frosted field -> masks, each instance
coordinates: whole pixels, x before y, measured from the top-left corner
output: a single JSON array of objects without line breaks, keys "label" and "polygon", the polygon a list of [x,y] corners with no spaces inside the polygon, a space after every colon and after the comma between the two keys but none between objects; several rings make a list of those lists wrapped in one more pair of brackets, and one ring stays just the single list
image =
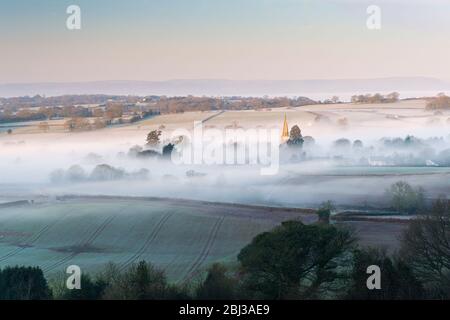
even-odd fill
[{"label": "frosted field", "polygon": [[[425,137],[450,134],[449,111],[443,111],[441,115],[437,115],[432,111],[425,111],[426,102],[422,100],[412,100],[389,104],[341,104],[304,106],[296,108],[280,108],[260,110],[236,111],[228,111],[205,122],[205,126],[221,128],[236,124],[243,128],[276,127],[281,130],[284,114],[288,117],[289,127],[297,123],[302,130],[303,135],[313,136],[318,141],[330,139],[334,140],[342,136],[362,138],[386,136],[403,136],[408,134]],[[218,111],[207,111],[203,112],[190,112],[175,114],[162,115],[138,123],[90,132],[78,133],[70,133],[62,131],[64,120],[50,121],[51,131],[38,138],[33,133],[42,133],[37,127],[38,122],[24,128],[18,128],[15,136],[7,137],[3,134],[0,141],[5,140],[28,139],[62,139],[70,141],[74,135],[81,138],[95,137],[104,140],[97,133],[106,131],[110,137],[119,138],[121,137],[131,143],[142,141],[142,134],[154,129],[158,129],[162,125],[166,128],[162,130],[169,132],[178,128],[192,129],[194,121],[201,121],[218,114]],[[347,118],[349,126],[343,127],[338,125],[337,120]],[[323,116],[321,120],[316,119],[318,115]]]},{"label": "frosted field", "polygon": [[[165,270],[170,281],[181,282],[193,279],[200,274],[213,262],[220,262],[233,266],[236,262],[236,257],[242,247],[249,243],[254,236],[272,228],[285,220],[299,219],[305,223],[316,222],[316,215],[301,210],[271,209],[260,207],[237,206],[189,201],[99,198],[74,198],[61,201],[43,202],[0,209],[0,267],[10,265],[25,265],[40,266],[47,276],[51,277],[64,271],[67,266],[74,264],[79,265],[83,271],[94,273],[101,270],[107,262],[114,262],[122,269],[135,262],[146,260]],[[380,222],[358,222],[343,222],[342,224],[355,230],[361,245],[382,246],[390,250],[398,249],[398,239],[407,224]]]},{"label": "frosted field", "polygon": [[38,265],[49,275],[65,270],[68,265],[75,264],[80,266],[83,270],[93,272],[100,270],[106,263],[113,262],[124,268],[143,259],[151,262],[164,269],[171,281],[182,281],[190,279],[203,270],[209,263],[217,261],[233,264],[240,249],[248,243],[257,234],[270,229],[285,219],[300,219],[308,223],[316,220],[315,215],[279,210],[269,211],[259,208],[229,206],[180,201],[113,199],[94,198],[96,199],[74,199],[50,203],[46,202],[0,209],[0,266],[13,265]]}]

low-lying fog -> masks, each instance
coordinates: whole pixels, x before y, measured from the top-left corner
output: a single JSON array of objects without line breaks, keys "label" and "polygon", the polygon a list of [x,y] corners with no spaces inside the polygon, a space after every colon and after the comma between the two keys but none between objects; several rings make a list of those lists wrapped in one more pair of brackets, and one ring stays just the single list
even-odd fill
[{"label": "low-lying fog", "polygon": [[[145,145],[146,131],[132,131],[109,129],[83,133],[56,133],[0,136],[0,200],[71,194],[172,197],[205,200],[289,206],[314,206],[328,199],[347,205],[383,204],[384,192],[389,185],[400,180],[406,181],[415,186],[423,186],[427,197],[432,198],[442,194],[450,196],[450,138],[447,125],[426,134],[422,128],[413,136],[397,135],[377,129],[357,136],[351,130],[343,131],[330,140],[330,135],[322,137],[316,133],[312,138],[307,137],[307,129],[302,130],[304,141],[302,149],[285,145],[280,146],[280,168],[275,175],[261,175],[261,165],[176,165],[169,159],[144,150],[152,149]],[[160,152],[163,145],[171,142],[167,135],[164,142],[156,151]],[[229,152],[234,144],[226,142],[225,152]],[[180,151],[182,143],[174,147]]]}]

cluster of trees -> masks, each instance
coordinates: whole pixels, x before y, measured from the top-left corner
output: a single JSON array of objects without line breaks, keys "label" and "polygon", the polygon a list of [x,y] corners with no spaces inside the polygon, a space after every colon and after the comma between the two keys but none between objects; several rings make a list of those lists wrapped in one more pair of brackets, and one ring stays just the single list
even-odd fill
[{"label": "cluster of trees", "polygon": [[261,98],[245,97],[218,98],[210,97],[196,97],[192,96],[182,97],[166,97],[162,96],[151,104],[151,108],[156,110],[161,113],[177,113],[191,111],[225,110],[244,110],[253,109],[257,110],[262,109],[266,109],[282,107],[296,107],[306,105],[316,104],[317,102],[304,97],[295,98],[288,98],[284,97],[274,98],[265,97]]},{"label": "cluster of trees", "polygon": [[351,102],[354,103],[364,103],[368,104],[381,103],[393,103],[399,101],[399,93],[395,92],[393,92],[386,95],[382,95],[379,93],[377,93],[373,95],[369,94],[361,95],[355,95],[351,97]]},{"label": "cluster of trees", "polygon": [[26,109],[22,109],[24,110],[19,110],[18,112],[14,113],[10,111],[6,111],[0,112],[0,123],[18,122],[31,121],[45,120],[47,118],[46,115],[37,111],[33,111]]},{"label": "cluster of trees", "polygon": [[[68,96],[45,98],[38,96],[31,98],[27,97],[21,98],[13,98],[5,99],[0,109],[0,123],[32,121],[57,119],[66,118],[65,128],[70,131],[91,129],[104,127],[106,124],[110,124],[113,119],[121,119],[125,113],[129,116],[129,121],[134,122],[156,113],[135,103],[139,102],[139,97],[130,97],[93,95],[95,96],[85,95],[87,96]],[[86,118],[95,118],[94,123],[90,123]],[[88,106],[78,105],[73,103],[86,103]],[[98,104],[92,108],[92,104]]]},{"label": "cluster of trees", "polygon": [[393,165],[398,165],[421,166],[425,165],[442,166],[448,166],[450,163],[450,151],[445,140],[446,139],[434,137],[425,139],[421,139],[410,135],[405,138],[395,137],[397,138],[382,138],[380,141],[382,146],[388,150],[382,150],[384,159]]},{"label": "cluster of trees", "polygon": [[[88,119],[79,117],[75,117],[69,119],[65,121],[64,125],[64,129],[70,131],[82,131],[105,128],[108,123],[108,122],[100,118],[95,118],[92,122]],[[38,128],[42,129],[40,124]]]},{"label": "cluster of trees", "polygon": [[72,182],[95,181],[110,181],[124,179],[147,179],[149,176],[149,171],[143,168],[135,172],[128,173],[123,169],[114,167],[107,164],[100,164],[95,167],[89,175],[80,165],[72,165],[68,170],[59,169],[51,172],[50,176],[50,180],[55,183]]},{"label": "cluster of trees", "polygon": [[[94,120],[82,117],[73,117],[65,121],[64,128],[69,131],[77,131],[96,130],[104,128],[109,125],[114,124],[121,124],[126,122],[123,118],[124,112],[123,107],[119,104],[105,108],[105,110],[98,108],[92,110],[87,117],[94,117]],[[133,123],[155,114],[156,113],[149,111],[144,112],[140,113],[135,112],[130,116],[126,120],[127,123]],[[116,118],[117,121],[113,123]]]},{"label": "cluster of trees", "polygon": [[[352,141],[346,138],[341,138],[334,141],[331,148],[332,154],[361,165],[406,166],[448,166],[450,163],[450,150],[447,146],[447,140],[442,137],[432,137],[424,139],[409,135],[403,138],[399,137],[390,138],[384,137],[377,144],[365,146],[363,142],[359,139]],[[359,156],[356,158],[351,156]],[[363,153],[362,151],[368,151]]]},{"label": "cluster of trees", "polygon": [[437,97],[433,98],[427,102],[426,109],[429,110],[450,110],[450,97],[449,97],[442,93],[439,93]]},{"label": "cluster of trees", "polygon": [[171,157],[172,152],[175,147],[175,145],[171,143],[167,143],[169,144],[164,145],[161,152],[158,151],[154,149],[154,148],[158,146],[147,145],[153,148],[150,149],[145,149],[142,147],[137,145],[130,148],[128,152],[128,156],[135,158],[147,158],[151,157],[156,158],[160,158],[167,159]]},{"label": "cluster of trees", "polygon": [[87,299],[92,300],[97,299],[120,300],[141,300],[185,299],[189,298],[186,286],[177,286],[169,283],[163,270],[157,268],[151,264],[141,260],[139,263],[132,264],[129,268],[122,270],[115,264],[111,263],[107,264],[103,271],[91,277],[89,274],[81,274],[81,290],[71,290],[67,289],[65,281],[65,275],[61,274],[50,281],[50,287],[53,293],[54,299],[65,299],[74,300]]},{"label": "cluster of trees", "polygon": [[390,201],[391,207],[395,210],[400,213],[413,214],[421,213],[425,208],[425,190],[421,187],[414,188],[408,183],[403,181],[399,181],[390,186],[386,192],[388,197]]},{"label": "cluster of trees", "polygon": [[48,299],[52,298],[52,293],[41,269],[37,267],[7,267],[0,270],[0,300],[35,300]]},{"label": "cluster of trees", "polygon": [[[66,289],[64,276],[53,278],[48,284],[39,268],[6,268],[0,272],[0,299],[210,299],[214,300],[227,299],[432,299],[450,299],[450,202],[443,198],[436,202],[428,215],[412,221],[402,237],[400,251],[389,254],[381,249],[361,247],[356,244],[354,235],[350,230],[328,224],[323,218],[321,223],[306,225],[299,221],[287,221],[270,231],[258,235],[238,254],[238,265],[233,267],[217,264],[211,265],[205,274],[179,285],[170,284],[163,271],[144,261],[138,263],[125,270],[120,270],[115,264],[108,264],[103,271],[93,276],[83,273],[80,290]],[[367,289],[367,268],[373,264],[381,268],[381,288],[374,290]],[[331,205],[326,203],[321,209],[322,216],[329,216]]]},{"label": "cluster of trees", "polygon": [[408,135],[403,139],[399,137],[391,139],[389,138],[382,138],[381,141],[385,147],[394,148],[399,148],[418,147],[423,146],[425,143],[420,139],[411,135]]},{"label": "cluster of trees", "polygon": [[329,99],[325,99],[325,100],[320,102],[320,103],[327,104],[337,104],[341,103],[340,100],[341,99],[337,96],[333,96]]},{"label": "cluster of trees", "polygon": [[301,130],[298,125],[294,125],[291,129],[289,133],[289,138],[287,142],[286,143],[290,146],[300,147],[300,149],[303,145],[304,141],[301,131]]},{"label": "cluster of trees", "polygon": [[358,149],[362,149],[363,147],[364,146],[362,141],[358,139],[352,142],[348,139],[344,138],[339,138],[341,139],[338,139],[333,142],[333,146],[334,148],[343,149],[351,149],[349,148]]},{"label": "cluster of trees", "polygon": [[170,142],[162,146],[161,152],[157,150],[159,150],[162,142],[161,140],[162,130],[153,130],[148,133],[146,140],[146,148],[138,145],[131,147],[128,152],[128,156],[136,158],[145,158],[149,157],[160,158],[170,158],[171,154],[175,147],[175,144]]},{"label": "cluster of trees", "polygon": [[23,107],[15,112],[11,109],[4,109],[0,114],[0,122],[6,123],[7,122],[22,122],[27,121],[48,120],[56,118],[80,117],[91,117],[95,116],[95,110],[98,110],[80,106],[52,107],[44,107],[44,106],[37,109],[33,109],[29,107]]},{"label": "cluster of trees", "polygon": [[[78,118],[101,118],[103,122],[107,123],[114,119],[120,118],[125,114],[136,116],[131,118],[137,120],[154,114],[165,113],[175,113],[191,111],[226,110],[267,109],[281,107],[295,107],[318,103],[305,97],[293,98],[270,98],[266,97],[262,98],[235,97],[225,98],[203,97],[195,97],[191,96],[183,97],[149,96],[150,97],[124,96],[92,95],[68,95],[56,97],[43,97],[38,95],[33,97],[0,98],[0,122],[13,122],[47,120],[58,118],[73,118],[66,123],[69,129],[75,125],[82,124]],[[82,126],[77,128],[82,129]]]},{"label": "cluster of trees", "polygon": [[7,98],[0,98],[0,104],[4,110],[16,111],[22,108],[58,107],[60,111],[62,107],[72,107],[76,105],[100,105],[109,102],[119,102],[125,104],[136,104],[141,98],[134,96],[126,96],[93,94],[95,95],[67,95],[47,97],[39,95]]},{"label": "cluster of trees", "polygon": [[[286,161],[293,162],[300,161],[306,157],[307,153],[306,149],[313,146],[315,142],[313,138],[309,136],[303,136],[300,129],[298,125],[291,126],[289,133],[289,137],[285,144],[280,145],[280,150],[282,158],[288,160]],[[305,145],[307,148],[303,148]]]}]

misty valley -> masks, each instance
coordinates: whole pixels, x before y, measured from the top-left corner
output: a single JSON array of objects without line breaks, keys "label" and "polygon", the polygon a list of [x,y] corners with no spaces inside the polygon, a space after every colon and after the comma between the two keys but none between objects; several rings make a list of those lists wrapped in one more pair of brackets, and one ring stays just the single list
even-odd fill
[{"label": "misty valley", "polygon": [[[0,263],[8,273],[14,265],[34,269],[49,281],[53,294],[70,299],[87,291],[71,291],[63,286],[67,268],[73,266],[94,277],[88,286],[104,299],[140,298],[133,287],[127,289],[122,286],[135,274],[143,273],[156,278],[162,291],[149,291],[157,298],[201,298],[210,296],[208,278],[218,276],[229,282],[224,297],[263,297],[267,299],[294,297],[302,299],[311,295],[334,299],[363,297],[367,292],[352,286],[362,283],[340,274],[349,271],[356,277],[363,274],[350,264],[360,263],[363,268],[365,259],[388,259],[402,251],[402,259],[414,259],[419,249],[414,224],[432,222],[427,216],[444,212],[450,190],[450,114],[446,106],[450,98],[442,95],[425,99],[400,99],[397,93],[386,95],[353,96],[352,102],[343,103],[336,98],[323,102],[309,102],[292,98],[227,99],[188,97],[184,98],[87,96],[50,98],[25,98],[22,102],[44,104],[73,99],[94,102],[73,107],[47,106],[3,113],[4,124],[13,123],[0,136],[1,153],[0,172]],[[330,252],[329,260],[324,267],[337,276],[325,279],[320,278],[321,266],[306,274],[293,293],[287,287],[281,291],[251,289],[251,278],[242,280],[235,278],[239,272],[249,272],[268,262],[266,254],[281,260],[298,245],[307,245],[315,253],[304,258],[300,250],[294,258],[299,267],[323,258],[324,252]],[[410,295],[432,294],[421,287],[413,287]],[[321,291],[322,284],[336,286],[336,291]],[[315,278],[322,283],[317,288],[305,279]],[[223,106],[221,110],[205,109],[210,103]],[[13,97],[3,102],[11,107],[18,101]],[[293,242],[277,234],[301,238]],[[260,247],[259,239],[275,242]],[[333,268],[334,261],[340,261],[341,268]],[[258,107],[248,109],[254,102]]]}]

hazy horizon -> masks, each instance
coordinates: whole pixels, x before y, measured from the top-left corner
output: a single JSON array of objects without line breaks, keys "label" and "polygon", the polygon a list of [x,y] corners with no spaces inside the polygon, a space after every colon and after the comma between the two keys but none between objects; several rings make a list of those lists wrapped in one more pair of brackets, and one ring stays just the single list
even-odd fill
[{"label": "hazy horizon", "polygon": [[440,92],[448,93],[450,87],[450,83],[432,78],[416,77],[400,78],[392,77],[390,78],[366,79],[326,80],[237,80],[213,79],[184,79],[161,81],[136,81],[118,80],[74,82],[50,82],[34,83],[0,84],[0,97],[34,96],[35,95],[56,96],[76,94],[97,94],[146,96],[151,95],[180,96],[236,96],[259,97],[270,96],[297,97],[302,96],[317,100],[328,99],[337,94],[344,101],[349,101],[351,97],[356,94],[378,93],[385,94],[395,91],[399,93],[402,98],[415,98],[435,95]]}]

